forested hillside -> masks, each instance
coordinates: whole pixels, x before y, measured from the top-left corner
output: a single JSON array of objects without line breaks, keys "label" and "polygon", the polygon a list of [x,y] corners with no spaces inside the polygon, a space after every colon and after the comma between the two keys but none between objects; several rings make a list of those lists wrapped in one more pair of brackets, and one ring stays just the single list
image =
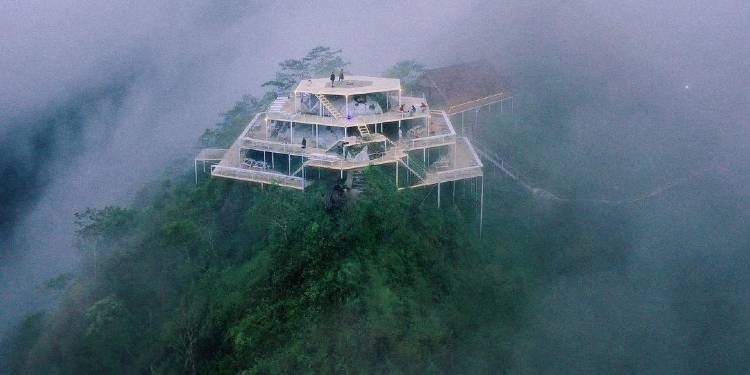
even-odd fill
[{"label": "forested hillside", "polygon": [[[515,366],[527,343],[528,300],[538,285],[562,275],[606,267],[625,249],[625,218],[618,209],[568,205],[537,200],[499,173],[487,168],[484,237],[478,238],[477,206],[469,194],[460,195],[438,210],[433,189],[397,191],[391,179],[376,170],[366,170],[366,190],[360,199],[334,211],[324,209],[324,191],[313,189],[304,193],[203,177],[196,186],[187,162],[169,177],[145,187],[131,206],[94,209],[76,215],[79,226],[77,245],[83,258],[81,271],[53,279],[44,287],[61,297],[57,310],[28,317],[13,342],[11,373],[49,374],[144,373],[167,374],[190,373],[497,373]],[[268,100],[245,97],[200,141],[207,146],[225,146]],[[300,72],[289,67],[309,69],[322,59],[320,49],[300,65],[286,60],[278,77],[268,85],[282,85]],[[489,123],[513,122],[508,113],[483,118]],[[323,50],[324,60],[340,64],[337,51]]]}]

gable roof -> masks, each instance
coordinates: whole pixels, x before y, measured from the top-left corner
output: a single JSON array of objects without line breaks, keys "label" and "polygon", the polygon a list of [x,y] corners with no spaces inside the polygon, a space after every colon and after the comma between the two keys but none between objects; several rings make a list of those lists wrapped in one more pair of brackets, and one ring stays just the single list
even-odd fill
[{"label": "gable roof", "polygon": [[486,61],[481,60],[467,63],[457,64],[439,68],[426,70],[417,81],[416,87],[426,94],[432,107],[445,109],[463,107],[472,102],[480,101],[485,98],[504,97],[510,96],[509,86],[506,81],[497,71],[493,65]]}]

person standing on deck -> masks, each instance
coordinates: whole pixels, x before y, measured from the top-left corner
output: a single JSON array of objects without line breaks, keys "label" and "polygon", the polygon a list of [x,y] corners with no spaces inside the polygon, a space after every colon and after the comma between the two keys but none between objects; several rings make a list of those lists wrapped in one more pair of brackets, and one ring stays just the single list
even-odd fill
[{"label": "person standing on deck", "polygon": [[340,68],[339,78],[339,82],[342,82],[344,79],[344,72],[343,67],[341,70]]},{"label": "person standing on deck", "polygon": [[330,78],[332,86],[333,87],[334,87],[335,79],[336,79],[335,72],[332,71],[331,76],[330,74]]}]

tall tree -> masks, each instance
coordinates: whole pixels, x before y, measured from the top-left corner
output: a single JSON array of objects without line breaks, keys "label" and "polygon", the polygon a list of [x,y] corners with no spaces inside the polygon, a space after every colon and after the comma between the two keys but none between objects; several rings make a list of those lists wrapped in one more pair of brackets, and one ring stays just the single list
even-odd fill
[{"label": "tall tree", "polygon": [[414,60],[402,60],[386,70],[385,74],[387,77],[400,79],[405,89],[410,90],[414,90],[417,81],[424,71],[426,66]]},{"label": "tall tree", "polygon": [[263,87],[273,87],[279,91],[285,91],[289,90],[298,82],[303,79],[315,76],[325,75],[330,72],[344,67],[350,64],[341,57],[342,49],[334,50],[329,47],[322,46],[318,46],[309,51],[302,59],[287,59],[279,64],[280,70],[276,72],[275,79],[263,83]]}]

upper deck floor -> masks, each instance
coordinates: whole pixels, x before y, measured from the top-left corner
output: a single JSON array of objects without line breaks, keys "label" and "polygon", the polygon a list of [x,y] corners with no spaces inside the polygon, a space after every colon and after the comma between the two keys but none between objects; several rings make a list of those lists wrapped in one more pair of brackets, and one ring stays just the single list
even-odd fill
[{"label": "upper deck floor", "polygon": [[329,78],[317,78],[302,80],[295,88],[293,92],[297,94],[305,93],[315,95],[353,96],[358,95],[377,93],[400,92],[401,88],[399,79],[366,76],[351,76],[347,75],[343,81],[339,81],[338,72],[335,72],[336,80],[332,83]]},{"label": "upper deck floor", "polygon": [[326,97],[328,104],[324,104],[317,96],[306,96],[301,93],[293,97],[283,97],[276,100],[266,113],[269,119],[283,121],[341,127],[355,127],[361,124],[372,124],[430,117],[430,107],[423,98],[390,95],[386,96],[381,95],[373,98],[366,95],[354,97],[350,100],[346,98],[334,98]]}]

